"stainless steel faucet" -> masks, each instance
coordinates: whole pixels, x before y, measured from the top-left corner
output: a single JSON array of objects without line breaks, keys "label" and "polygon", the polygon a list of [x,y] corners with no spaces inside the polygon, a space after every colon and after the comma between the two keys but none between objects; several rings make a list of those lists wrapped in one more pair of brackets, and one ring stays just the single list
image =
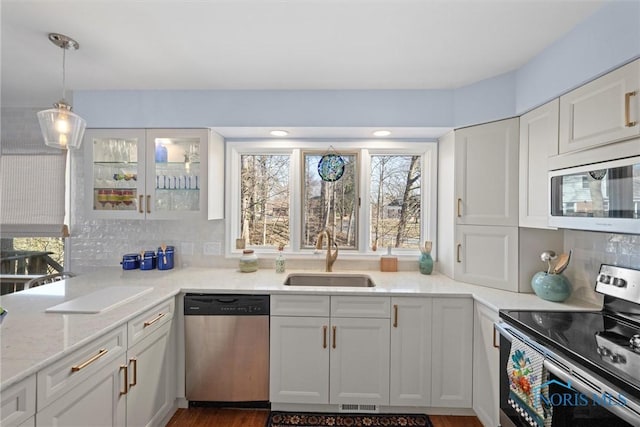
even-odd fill
[{"label": "stainless steel faucet", "polygon": [[[317,236],[316,250],[322,249],[324,236],[327,235],[327,246],[326,261],[325,272],[332,272],[332,267],[335,262],[337,258],[339,249],[337,243],[334,241],[330,232],[328,229],[323,229]],[[335,252],[332,253],[332,248],[335,248]]]}]

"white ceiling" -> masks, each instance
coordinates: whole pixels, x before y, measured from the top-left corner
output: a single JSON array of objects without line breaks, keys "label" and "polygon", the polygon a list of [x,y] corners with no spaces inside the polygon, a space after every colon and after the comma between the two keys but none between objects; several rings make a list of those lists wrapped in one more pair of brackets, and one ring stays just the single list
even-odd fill
[{"label": "white ceiling", "polygon": [[518,68],[566,33],[602,5],[606,0],[205,0],[195,1],[161,0],[115,1],[90,0],[1,0],[2,106],[47,106],[60,98],[62,51],[48,41],[47,32],[58,32],[76,38],[81,49],[67,54],[67,86],[71,89],[93,90],[136,89],[444,89],[459,87]]}]

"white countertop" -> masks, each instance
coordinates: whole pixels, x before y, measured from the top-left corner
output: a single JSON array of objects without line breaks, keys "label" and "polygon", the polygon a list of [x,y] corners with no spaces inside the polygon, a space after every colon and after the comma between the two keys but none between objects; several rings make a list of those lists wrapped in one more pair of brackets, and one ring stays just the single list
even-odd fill
[{"label": "white countertop", "polygon": [[[543,300],[532,294],[521,294],[457,282],[441,274],[423,275],[418,272],[404,272],[386,273],[374,271],[349,271],[347,272],[369,274],[377,286],[370,288],[306,287],[291,287],[282,285],[287,275],[302,270],[291,270],[279,275],[272,270],[263,270],[253,273],[241,273],[234,269],[189,268],[160,271],[123,270],[114,267],[102,269],[59,282],[0,297],[0,304],[8,313],[0,327],[0,389],[8,387],[110,330],[126,322],[142,312],[181,292],[224,293],[262,293],[267,294],[294,293],[405,296],[409,295],[426,296],[470,297],[494,309],[587,310],[600,310],[601,307],[578,300],[555,303]],[[45,313],[48,308],[102,289],[123,286],[154,288],[131,300],[95,314]]]}]

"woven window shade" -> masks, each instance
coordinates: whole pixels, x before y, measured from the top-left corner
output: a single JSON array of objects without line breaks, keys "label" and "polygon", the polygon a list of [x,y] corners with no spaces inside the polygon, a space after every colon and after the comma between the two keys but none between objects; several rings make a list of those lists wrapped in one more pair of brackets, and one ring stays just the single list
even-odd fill
[{"label": "woven window shade", "polygon": [[0,206],[0,236],[5,237],[68,237],[68,228],[65,224],[65,181],[66,153],[53,155],[37,154],[33,155],[19,154],[4,154],[0,156],[0,187],[1,191]]}]

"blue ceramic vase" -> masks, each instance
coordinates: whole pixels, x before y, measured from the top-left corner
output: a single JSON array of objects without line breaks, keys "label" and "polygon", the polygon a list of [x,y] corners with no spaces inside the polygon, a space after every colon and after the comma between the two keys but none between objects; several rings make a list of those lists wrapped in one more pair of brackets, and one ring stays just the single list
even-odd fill
[{"label": "blue ceramic vase", "polygon": [[538,272],[532,277],[531,285],[536,295],[545,300],[557,302],[562,302],[568,298],[572,291],[572,286],[568,279],[561,274],[549,274],[545,272]]},{"label": "blue ceramic vase", "polygon": [[430,254],[426,252],[422,252],[419,261],[419,268],[421,273],[424,274],[428,275],[432,273],[433,269],[433,260]]}]

